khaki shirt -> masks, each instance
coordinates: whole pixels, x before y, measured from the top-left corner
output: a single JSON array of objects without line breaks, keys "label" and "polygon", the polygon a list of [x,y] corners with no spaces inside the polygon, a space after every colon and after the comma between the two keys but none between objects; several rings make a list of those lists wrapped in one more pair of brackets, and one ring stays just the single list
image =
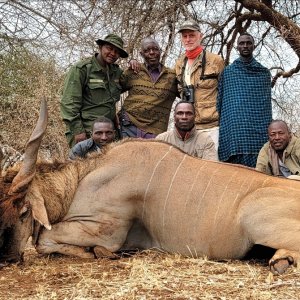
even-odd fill
[{"label": "khaki shirt", "polygon": [[214,143],[209,134],[209,133],[196,130],[195,126],[189,133],[188,132],[183,140],[182,136],[177,132],[176,128],[170,131],[159,134],[156,138],[158,140],[164,141],[176,146],[186,153],[195,157],[209,160],[213,160],[218,161],[218,156],[215,147]]},{"label": "khaki shirt", "polygon": [[[293,175],[299,175],[300,173],[300,139],[296,137],[293,136],[290,142],[287,147],[284,151],[283,154],[283,162],[289,169]],[[269,150],[270,144],[268,141],[262,148],[259,153],[256,166],[256,169],[269,175],[274,175],[272,170],[272,166],[271,161],[269,157]]]},{"label": "khaki shirt", "polygon": [[[206,62],[204,76],[207,79],[200,79],[202,68],[202,62],[203,52],[197,57],[192,66],[191,71],[191,83],[194,87],[196,118],[195,122],[197,129],[205,129],[214,127],[218,125],[219,118],[218,113],[216,107],[217,95],[218,79],[220,74],[224,68],[224,62],[222,58],[218,55],[206,51]],[[185,60],[185,55],[182,55],[176,62],[176,74],[179,84],[178,88],[180,93],[182,94],[183,83],[182,76],[182,70],[184,66]]]},{"label": "khaki shirt", "polygon": [[116,102],[119,101],[122,90],[121,86],[119,82],[123,72],[116,64],[109,65],[109,69],[108,70],[100,65],[95,56],[94,57],[87,59],[76,64],[71,68],[66,77],[61,102],[61,115],[66,125],[67,130],[66,134],[69,141],[77,134],[91,131],[92,124],[95,119],[101,116],[104,116],[112,120],[115,118],[116,112]]}]

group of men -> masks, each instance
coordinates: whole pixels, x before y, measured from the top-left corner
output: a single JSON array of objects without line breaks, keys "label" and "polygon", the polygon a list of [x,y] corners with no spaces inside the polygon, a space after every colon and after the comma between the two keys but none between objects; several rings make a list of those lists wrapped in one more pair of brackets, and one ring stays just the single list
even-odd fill
[{"label": "group of men", "polygon": [[[144,61],[141,65],[135,60],[131,60],[128,69],[124,71],[115,63],[119,57],[124,58],[129,56],[125,50],[123,40],[115,34],[110,34],[103,39],[98,39],[99,52],[89,59],[79,62],[72,67],[66,77],[61,105],[61,114],[67,128],[66,135],[71,149],[69,158],[73,159],[77,156],[85,157],[88,152],[97,151],[104,145],[122,137],[145,138],[155,138],[175,145],[188,154],[202,158],[240,164],[253,167],[270,174],[287,177],[292,174],[298,174],[300,170],[300,156],[298,152],[294,155],[294,148],[299,146],[298,140],[291,135],[286,124],[282,121],[272,121],[271,93],[271,76],[269,70],[253,58],[254,38],[247,33],[242,33],[237,40],[237,49],[240,55],[233,63],[224,68],[224,62],[221,57],[206,50],[201,44],[203,37],[199,26],[194,20],[186,20],[178,30],[185,52],[176,62],[175,71],[161,64],[161,49],[157,41],[149,37],[142,40],[140,53]],[[181,98],[174,108],[174,130],[167,131],[170,112],[176,97]],[[116,105],[123,92],[127,92],[127,96],[119,112],[116,112]],[[274,126],[278,130],[274,134]]]}]

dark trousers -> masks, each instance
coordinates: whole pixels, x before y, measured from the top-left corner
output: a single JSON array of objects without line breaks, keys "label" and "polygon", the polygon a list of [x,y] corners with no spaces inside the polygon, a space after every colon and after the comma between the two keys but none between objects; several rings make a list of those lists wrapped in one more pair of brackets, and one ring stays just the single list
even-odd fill
[{"label": "dark trousers", "polygon": [[122,125],[122,134],[123,138],[138,138],[149,139],[153,139],[157,136],[151,133],[148,133],[140,129],[133,124],[131,123],[130,123],[126,125]]}]

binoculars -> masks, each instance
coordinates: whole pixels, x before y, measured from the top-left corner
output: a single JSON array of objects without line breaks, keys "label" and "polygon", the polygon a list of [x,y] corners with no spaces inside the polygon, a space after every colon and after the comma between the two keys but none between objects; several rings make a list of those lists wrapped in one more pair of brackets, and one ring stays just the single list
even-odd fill
[{"label": "binoculars", "polygon": [[192,85],[188,85],[183,87],[182,97],[182,101],[191,102],[189,103],[194,103],[194,86]]}]

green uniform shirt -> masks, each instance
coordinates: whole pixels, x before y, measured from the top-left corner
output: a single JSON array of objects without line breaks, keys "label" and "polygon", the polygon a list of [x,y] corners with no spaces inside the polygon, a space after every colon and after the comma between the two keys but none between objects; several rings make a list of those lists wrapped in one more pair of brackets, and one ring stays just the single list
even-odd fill
[{"label": "green uniform shirt", "polygon": [[63,94],[61,102],[61,115],[66,125],[67,129],[66,135],[70,146],[73,145],[74,135],[85,132],[90,132],[92,129],[92,124],[95,119],[101,116],[104,116],[112,120],[115,118],[116,112],[116,102],[119,101],[122,90],[119,82],[123,71],[115,64],[108,65],[108,70],[100,65],[96,58],[97,54],[91,58],[87,59],[76,64],[71,68],[66,77],[64,85]]}]

